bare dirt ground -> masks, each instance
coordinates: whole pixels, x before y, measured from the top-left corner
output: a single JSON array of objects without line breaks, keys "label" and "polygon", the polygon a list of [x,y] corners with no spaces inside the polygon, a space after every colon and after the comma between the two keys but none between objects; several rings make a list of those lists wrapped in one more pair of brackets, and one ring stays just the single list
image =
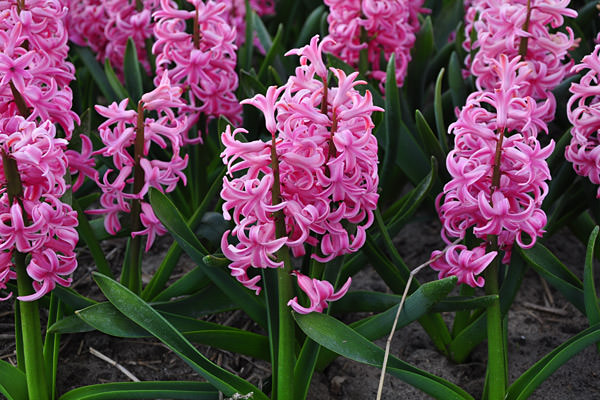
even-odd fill
[{"label": "bare dirt ground", "polygon": [[[110,337],[96,332],[62,335],[57,387],[59,395],[79,386],[108,382],[125,381],[130,379],[118,369],[90,353],[90,346],[120,364],[140,380],[201,380],[197,374],[159,342],[152,339],[129,340]],[[538,275],[529,270],[509,314],[509,361],[511,382],[536,361],[561,343],[588,326],[587,320],[554,289],[545,287]],[[438,353],[420,326],[415,323],[401,329],[395,334],[392,346],[393,354],[412,364],[458,384],[477,398],[481,396],[485,371],[486,353],[485,343],[478,346],[465,364],[454,364]],[[343,358],[339,358],[322,372],[316,372],[309,395],[310,400],[375,399],[380,374],[379,370]],[[600,399],[600,355],[592,345],[572,359],[555,373],[532,395],[531,399]],[[431,250],[444,247],[439,236],[439,223],[430,219],[411,223],[394,241],[409,266],[414,267],[427,260]],[[269,367],[267,363],[200,345],[201,351],[209,358],[260,387],[269,375]],[[581,278],[582,274],[585,247],[567,231],[561,231],[545,243]],[[0,359],[15,362],[14,353],[12,301],[0,303]],[[82,294],[101,298],[89,276],[94,267],[82,248],[79,268],[74,279],[75,288]],[[388,375],[385,382],[384,399],[428,399],[427,395]],[[387,291],[386,286],[369,266],[354,278],[353,289]],[[168,247],[170,239],[162,239],[145,260],[149,274]],[[247,329],[255,329],[242,313],[234,312],[222,317],[230,325]],[[112,255],[116,266],[123,250],[120,241],[114,241],[107,246],[113,246]],[[434,271],[428,270],[419,277],[422,282],[436,279]],[[184,258],[179,268],[180,273],[191,267],[192,263]],[[540,311],[535,305],[551,308],[554,312]],[[385,338],[376,343],[384,348]]]}]

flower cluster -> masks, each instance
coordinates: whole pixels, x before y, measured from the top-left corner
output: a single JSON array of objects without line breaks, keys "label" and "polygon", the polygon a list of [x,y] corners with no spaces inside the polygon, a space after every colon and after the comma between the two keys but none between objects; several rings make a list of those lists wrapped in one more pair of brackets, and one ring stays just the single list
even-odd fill
[{"label": "flower cluster", "polygon": [[[600,123],[600,104],[598,100],[600,95],[600,88],[597,83],[600,75],[600,45],[597,45],[591,54],[584,57],[581,64],[574,67],[574,72],[579,72],[585,69],[589,69],[579,82],[573,83],[570,88],[572,95],[569,99],[567,106],[567,115],[573,126],[571,130],[572,140],[565,150],[565,158],[572,163],[577,174],[587,177],[593,184],[600,184],[600,139],[598,135],[598,127]],[[597,197],[600,198],[600,187],[597,192]]]},{"label": "flower cluster", "polygon": [[[300,66],[283,87],[269,87],[265,96],[259,95],[243,102],[255,106],[263,112],[267,129],[272,135],[271,143],[261,141],[243,142],[235,137],[246,132],[242,127],[233,131],[228,127],[222,135],[222,141],[226,148],[221,155],[228,168],[228,175],[224,178],[221,196],[224,200],[223,211],[226,219],[233,219],[236,225],[234,229],[225,233],[222,239],[222,251],[232,261],[230,268],[234,276],[247,287],[258,292],[260,276],[248,277],[248,268],[279,268],[284,264],[273,255],[283,246],[288,246],[296,257],[305,254],[305,243],[317,249],[311,256],[317,260],[328,261],[339,255],[357,251],[365,242],[365,229],[371,225],[378,197],[377,142],[371,131],[373,127],[371,112],[382,110],[373,105],[371,95],[367,90],[363,96],[354,87],[365,82],[356,80],[357,72],[347,75],[339,69],[330,68],[338,83],[337,87],[327,87],[327,69],[322,60],[321,50],[331,39],[319,43],[316,35],[307,46],[286,53],[300,55]],[[275,237],[275,213],[282,213],[286,231],[285,236]],[[230,234],[237,238],[238,244],[232,245],[228,241]],[[279,189],[281,199],[273,198],[273,189]]]},{"label": "flower cluster", "polygon": [[[156,21],[154,32],[156,39],[152,52],[157,55],[156,66],[157,82],[166,74],[173,84],[189,94],[189,109],[194,113],[192,124],[197,121],[201,113],[208,117],[223,115],[235,122],[241,121],[241,107],[234,93],[238,86],[238,79],[235,69],[236,62],[235,29],[226,22],[226,3],[222,2],[188,0],[194,7],[193,11],[179,10],[171,2],[161,1],[160,8],[153,14]],[[194,25],[193,33],[186,33],[186,24],[190,19]]]},{"label": "flower cluster", "polygon": [[60,125],[69,136],[76,122],[80,122],[78,116],[71,110],[72,94],[69,84],[74,78],[74,66],[66,60],[68,55],[67,34],[65,23],[67,9],[59,0],[27,0],[25,1],[5,1],[0,3],[0,117],[9,117],[20,113],[19,106],[15,94],[26,104],[22,105],[28,109],[26,117],[30,120],[49,120]]},{"label": "flower cluster", "polygon": [[[121,212],[130,212],[130,200],[135,199],[142,200],[150,187],[169,192],[174,190],[179,181],[187,182],[183,171],[187,165],[188,157],[179,155],[183,139],[181,134],[189,128],[186,117],[177,117],[171,108],[183,107],[180,88],[171,86],[166,74],[157,89],[143,95],[136,111],[127,109],[128,98],[118,103],[113,103],[107,107],[96,105],[95,110],[108,119],[99,126],[99,133],[105,147],[93,153],[111,157],[117,172],[115,178],[112,169],[106,171],[101,182],[97,178],[97,183],[102,190],[100,201],[101,208],[87,211],[88,213],[105,215],[104,225],[108,233],[115,234],[122,228],[118,217]],[[163,235],[167,231],[154,214],[149,204],[142,202],[140,219],[145,229],[132,233],[132,235],[148,235],[146,250],[150,248],[156,235]],[[170,146],[172,156],[169,160],[149,159],[148,156],[152,143],[164,149]],[[154,111],[158,118],[144,117],[144,111]],[[133,183],[135,193],[131,193],[126,190],[129,183]],[[129,151],[134,144],[135,148],[132,155]]]},{"label": "flower cluster", "polygon": [[[552,105],[544,119],[548,122],[554,118],[555,100],[551,92],[565,77],[574,62],[568,58],[568,50],[575,46],[574,34],[570,27],[565,28],[566,33],[555,30],[563,25],[565,17],[577,17],[577,12],[567,7],[570,0],[520,0],[516,1],[474,0],[467,11],[465,33],[466,39],[462,46],[470,53],[465,60],[471,74],[475,76],[478,87],[489,90],[496,86],[499,78],[492,71],[490,67],[493,60],[497,60],[503,54],[510,58],[520,55],[528,63],[522,67],[530,71],[528,78],[529,84],[523,87],[520,96],[530,96],[537,100],[550,99]],[[471,43],[472,31],[476,32],[476,39]]]},{"label": "flower cluster", "polygon": [[67,276],[72,273],[77,265],[74,249],[78,240],[77,227],[77,214],[69,206],[60,200],[68,187],[64,179],[67,169],[67,160],[63,151],[67,143],[65,139],[56,138],[56,128],[49,120],[39,125],[20,116],[0,119],[0,151],[2,155],[2,168],[0,172],[0,235],[3,239],[0,248],[0,288],[5,288],[8,280],[17,278],[11,259],[18,253],[28,253],[30,257],[26,270],[34,282],[35,293],[25,296],[19,296],[18,300],[27,301],[37,300],[52,290],[56,285],[69,286],[71,279]]},{"label": "flower cluster", "polygon": [[68,25],[70,37],[73,42],[82,46],[89,46],[96,54],[99,60],[108,59],[119,77],[123,77],[123,65],[125,51],[128,39],[132,39],[136,46],[138,58],[147,72],[151,72],[146,46],[146,41],[152,37],[153,27],[152,12],[159,8],[159,0],[144,0],[132,1],[110,0],[101,1],[97,0],[71,0]]},{"label": "flower cluster", "polygon": [[431,265],[440,272],[440,276],[457,275],[460,282],[480,286],[484,283],[482,279],[475,280],[473,275],[481,272],[493,258],[485,254],[486,243],[492,235],[496,237],[499,249],[505,251],[505,263],[509,260],[512,246],[515,241],[520,247],[528,248],[534,245],[537,237],[542,235],[547,220],[541,204],[548,191],[547,181],[551,176],[545,159],[550,155],[554,147],[554,142],[543,148],[537,140],[538,131],[548,131],[543,119],[547,111],[549,100],[539,106],[533,98],[522,96],[523,87],[529,84],[525,62],[519,62],[519,56],[510,59],[502,54],[498,61],[491,60],[491,68],[496,76],[496,87],[491,91],[479,91],[470,95],[457,120],[449,129],[455,136],[455,148],[447,155],[446,166],[453,179],[444,186],[444,191],[438,196],[436,204],[443,225],[442,236],[450,244],[449,237],[464,238],[467,230],[472,229],[475,236],[485,242],[472,251],[460,245],[451,249],[445,258],[441,258]]},{"label": "flower cluster", "polygon": [[382,0],[325,0],[325,4],[329,6],[330,12],[327,19],[329,24],[329,37],[334,40],[326,49],[351,65],[358,66],[361,51],[366,49],[368,62],[370,63],[370,73],[373,78],[379,80],[382,88],[386,78],[385,65],[381,65],[381,58],[382,52],[386,62],[394,53],[396,64],[395,68],[397,85],[402,86],[407,69],[408,64],[411,60],[410,51],[415,41],[415,34],[419,30],[418,13],[426,11],[421,9],[424,0],[398,0],[394,1]]}]

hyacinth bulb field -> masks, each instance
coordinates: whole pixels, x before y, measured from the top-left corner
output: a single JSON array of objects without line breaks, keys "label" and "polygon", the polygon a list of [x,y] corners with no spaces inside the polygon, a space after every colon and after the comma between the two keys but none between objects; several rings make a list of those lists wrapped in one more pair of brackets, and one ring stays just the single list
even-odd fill
[{"label": "hyacinth bulb field", "polygon": [[331,399],[600,399],[600,300],[598,296],[600,239],[600,2],[578,0],[0,0],[0,397],[10,400],[184,399],[324,400]]}]

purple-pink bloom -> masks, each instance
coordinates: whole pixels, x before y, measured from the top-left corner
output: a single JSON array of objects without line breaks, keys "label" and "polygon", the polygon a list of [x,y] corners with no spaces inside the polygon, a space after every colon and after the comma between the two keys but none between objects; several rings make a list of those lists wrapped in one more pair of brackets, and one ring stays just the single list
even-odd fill
[{"label": "purple-pink bloom", "polygon": [[297,271],[292,273],[297,277],[298,287],[308,296],[310,303],[310,307],[304,307],[298,303],[298,299],[296,296],[287,303],[293,310],[301,314],[307,314],[313,312],[321,312],[328,307],[328,302],[339,300],[341,298],[347,293],[351,283],[351,278],[349,277],[345,284],[335,293],[333,286],[330,282],[320,280],[306,276]]},{"label": "purple-pink bloom", "polygon": [[20,6],[15,2],[4,2],[0,6],[0,68],[0,117],[10,117],[20,114],[10,86],[12,84],[24,101],[28,115],[22,115],[31,121],[50,121],[60,124],[69,139],[76,122],[79,123],[79,117],[71,110],[72,94],[69,84],[74,78],[74,66],[66,60],[68,55],[67,34],[65,23],[67,8],[57,1],[39,0],[25,0]]},{"label": "purple-pink bloom", "polygon": [[[577,174],[587,177],[593,184],[600,185],[600,140],[598,136],[598,127],[600,123],[600,104],[598,100],[600,93],[600,88],[597,83],[600,72],[600,45],[596,45],[592,53],[584,57],[581,63],[574,67],[573,72],[579,72],[588,69],[579,82],[572,83],[570,89],[572,94],[567,104],[567,115],[573,126],[571,130],[571,142],[565,149],[565,158],[572,163]],[[596,197],[600,198],[600,188],[598,188]]]},{"label": "purple-pink bloom", "polygon": [[[537,133],[548,130],[543,121],[546,102],[539,104],[531,97],[521,95],[521,87],[528,82],[519,76],[523,71],[524,62],[520,62],[518,56],[510,60],[502,54],[498,61],[491,60],[492,70],[497,76],[494,88],[473,93],[469,96],[456,121],[448,128],[455,136],[455,147],[447,155],[446,166],[452,178],[444,187],[444,191],[437,197],[436,206],[443,226],[442,236],[449,245],[453,238],[464,238],[467,231],[471,229],[476,237],[486,242],[491,235],[497,236],[499,248],[505,252],[504,261],[508,263],[514,241],[522,248],[534,246],[537,237],[542,236],[547,217],[541,207],[543,200],[548,192],[548,181],[551,177],[546,161],[554,148],[554,141],[542,148],[537,139]],[[473,279],[470,273],[486,267],[475,262],[476,258],[486,260],[481,250],[474,250],[461,258],[456,253],[457,246],[445,259],[436,264],[441,273],[456,275],[465,283],[479,286],[482,281]],[[499,174],[494,177],[494,170]]]},{"label": "purple-pink bloom", "polygon": [[439,271],[438,278],[441,279],[450,276],[457,276],[459,284],[463,283],[473,287],[483,287],[485,280],[480,275],[496,256],[498,252],[494,251],[486,253],[485,245],[476,247],[472,250],[468,250],[465,245],[456,245],[449,248],[443,253],[438,250],[432,251],[431,258],[435,260],[429,265],[435,270]]},{"label": "purple-pink bloom", "polygon": [[[240,128],[233,130],[228,126],[221,136],[226,149],[220,154],[228,168],[221,193],[224,217],[235,221],[236,227],[222,238],[222,251],[231,261],[232,274],[244,285],[258,292],[260,277],[248,275],[250,268],[277,268],[283,265],[275,254],[285,244],[295,256],[304,256],[307,244],[318,249],[311,256],[320,261],[328,261],[337,256],[357,251],[365,241],[365,230],[373,223],[373,213],[378,199],[377,142],[372,133],[373,125],[371,114],[382,109],[373,105],[370,93],[360,94],[355,87],[366,83],[357,79],[357,72],[347,75],[341,70],[330,68],[338,86],[327,87],[326,74],[327,70],[322,59],[323,42],[314,37],[308,45],[286,53],[300,55],[300,66],[283,87],[269,87],[265,95],[260,94],[242,102],[256,107],[263,112],[266,127],[274,142],[253,141],[244,143],[235,136],[247,132]],[[272,166],[272,149],[278,160],[281,201],[275,204],[272,198],[273,185],[276,181]],[[287,236],[276,238],[274,216],[278,210],[283,213]],[[229,244],[229,236],[236,236],[238,245]]]},{"label": "purple-pink bloom", "polygon": [[[239,122],[241,117],[241,107],[234,93],[238,86],[238,78],[235,69],[237,57],[235,44],[236,32],[227,20],[227,2],[187,0],[194,8],[190,11],[177,9],[175,3],[163,0],[153,15],[156,21],[154,28],[155,42],[152,48],[153,53],[156,54],[156,72],[155,85],[167,74],[173,87],[189,94],[189,103],[186,110],[190,115],[190,125],[196,123],[202,114],[210,119],[223,115],[235,122]],[[197,33],[186,33],[187,21],[197,25]]]},{"label": "purple-pink bloom", "polygon": [[[521,87],[520,95],[550,102],[550,106],[543,118],[546,122],[554,119],[555,103],[554,96],[551,92],[567,75],[573,63],[567,52],[577,45],[571,27],[565,27],[565,33],[556,29],[564,24],[564,17],[575,18],[578,12],[567,7],[570,0],[520,0],[516,1],[498,0],[474,0],[466,12],[465,41],[462,45],[468,53],[465,63],[471,74],[475,76],[478,88],[490,90],[495,86],[499,78],[490,68],[492,64],[491,60],[499,60],[500,56],[504,55],[511,59],[519,55],[522,40],[526,39],[527,47],[522,60],[526,62],[520,75],[526,75],[528,84]],[[476,40],[470,42],[474,30]]]},{"label": "purple-pink bloom", "polygon": [[325,49],[356,68],[358,66],[361,51],[365,50],[370,67],[369,74],[375,79],[379,80],[382,90],[386,78],[385,65],[381,65],[381,55],[387,62],[393,53],[395,57],[396,83],[402,87],[411,57],[410,52],[414,44],[419,27],[418,14],[427,11],[421,8],[424,0],[325,0],[325,4],[329,6],[330,12],[327,18],[329,25],[329,33],[327,37],[334,40],[325,46]]},{"label": "purple-pink bloom", "polygon": [[[100,199],[100,208],[86,211],[90,214],[105,215],[104,224],[106,231],[115,235],[122,227],[118,216],[123,212],[128,213],[131,209],[130,203],[132,199],[142,200],[151,186],[161,191],[172,192],[180,181],[186,182],[184,170],[187,166],[188,156],[181,156],[180,150],[183,143],[183,134],[189,128],[188,118],[173,111],[186,107],[180,97],[182,93],[179,87],[171,85],[169,77],[165,74],[155,89],[143,95],[138,107],[138,111],[127,109],[128,99],[123,100],[119,104],[115,102],[107,107],[96,105],[96,111],[107,119],[98,128],[104,147],[92,153],[110,157],[118,172],[115,178],[112,169],[106,170],[101,182],[99,176],[94,177],[102,192]],[[130,233],[134,236],[147,235],[146,250],[150,248],[156,236],[167,232],[154,214],[148,204],[142,201],[142,211],[140,219],[144,229]],[[170,149],[171,158],[167,160],[153,160],[148,158],[151,146]],[[131,151],[140,128],[143,133],[143,147],[139,165],[136,164]],[[144,181],[138,193],[131,193],[131,185],[135,168],[141,168]],[[144,113],[152,110],[150,116],[142,115],[143,128],[137,126],[139,119],[138,112]]]},{"label": "purple-pink bloom", "polygon": [[0,247],[0,288],[5,288],[8,280],[16,278],[11,259],[15,250],[32,255],[26,267],[28,275],[34,280],[33,287],[36,292],[28,296],[20,296],[18,300],[29,301],[38,299],[53,289],[56,285],[69,286],[70,282],[69,276],[77,266],[74,249],[78,240],[76,212],[68,205],[59,200],[65,194],[67,187],[64,177],[67,171],[67,159],[64,152],[67,140],[56,138],[56,127],[49,121],[38,125],[19,116],[8,118],[0,118],[0,150],[3,154],[3,160],[11,158],[15,161],[22,187],[22,194],[12,198],[7,189],[8,183],[3,167],[0,171],[0,236],[2,240]]}]

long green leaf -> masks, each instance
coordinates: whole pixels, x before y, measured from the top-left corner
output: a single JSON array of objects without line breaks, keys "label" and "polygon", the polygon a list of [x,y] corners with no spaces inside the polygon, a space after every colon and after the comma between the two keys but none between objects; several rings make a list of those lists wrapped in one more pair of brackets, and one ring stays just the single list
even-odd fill
[{"label": "long green leaf", "polygon": [[[486,338],[486,323],[487,313],[485,312],[479,315],[465,328],[458,332],[448,347],[452,360],[459,363],[463,362],[474,348]],[[507,267],[508,273],[501,286],[499,296],[502,316],[506,315],[512,303],[521,284],[526,268],[525,262],[518,252],[514,252],[512,256],[511,264]]]},{"label": "long green leaf", "polygon": [[219,390],[230,396],[236,393],[247,394],[254,391],[254,399],[269,399],[253,385],[213,363],[204,356],[176,329],[162,316],[148,304],[124,286],[112,279],[98,273],[93,273],[94,278],[99,287],[110,302],[122,313],[160,340]]},{"label": "long green leaf", "polygon": [[0,359],[0,392],[9,400],[27,400],[28,398],[27,384],[24,372],[4,361]]},{"label": "long green leaf", "polygon": [[[157,271],[142,292],[142,297],[147,300],[154,299],[164,287],[177,263],[182,253],[181,247],[176,242],[171,245],[167,254],[161,263]],[[209,188],[200,204],[188,221],[187,223],[192,231],[196,230],[201,222],[203,216],[209,208],[209,206],[220,189],[222,185],[222,178],[227,170],[223,166],[215,179],[213,183]],[[176,295],[184,294],[183,292]]]},{"label": "long green leaf", "polygon": [[109,102],[118,101],[118,97],[112,88],[102,68],[89,48],[71,44],[70,46],[81,59],[91,74],[103,95],[104,95]]},{"label": "long green leaf", "polygon": [[587,247],[584,272],[584,278],[583,283],[584,295],[585,309],[587,317],[591,326],[600,323],[600,308],[598,302],[594,280],[593,264],[594,258],[594,250],[596,245],[596,241],[600,229],[597,225],[590,235]]},{"label": "long green leaf", "polygon": [[[425,149],[430,157],[432,156],[441,161],[445,161],[446,155],[442,149],[439,140],[436,136],[423,115],[419,110],[415,110],[415,118],[417,129],[425,146]],[[447,173],[445,168],[442,169],[443,178],[448,180],[449,176]]]},{"label": "long green leaf", "polygon": [[211,280],[254,320],[263,327],[267,327],[266,314],[264,305],[260,303],[257,297],[239,284],[226,270],[206,266],[203,260],[208,252],[189,228],[185,222],[182,216],[170,200],[158,190],[150,189],[150,202],[158,218],[174,237],[179,244],[198,265]]},{"label": "long green leaf", "polygon": [[[343,356],[356,361],[381,368],[384,356],[384,351],[349,327],[332,317],[324,314],[316,313],[311,313],[306,315],[294,314],[300,328],[311,338],[323,346]],[[390,356],[388,372],[415,387],[434,397],[442,399],[472,399],[473,397],[456,385],[402,361],[394,356]]]},{"label": "long green leaf", "polygon": [[113,276],[112,272],[105,257],[104,252],[101,247],[97,238],[96,237],[86,216],[83,209],[76,198],[73,198],[72,203],[73,209],[77,211],[78,227],[78,232],[81,238],[86,243],[87,247],[91,254],[98,271],[108,276]]},{"label": "long green leaf", "polygon": [[388,62],[386,73],[385,96],[385,112],[384,117],[385,125],[380,127],[377,131],[378,134],[383,128],[383,135],[379,135],[380,147],[384,152],[380,173],[382,187],[386,187],[387,182],[391,179],[392,170],[395,163],[394,159],[397,155],[396,150],[398,143],[398,137],[400,134],[401,115],[398,89],[395,76],[395,56],[393,53]]},{"label": "long green leaf", "polygon": [[322,4],[316,8],[312,11],[305,21],[296,40],[294,48],[299,48],[307,44],[312,36],[317,33],[318,33],[319,29],[318,28],[321,17],[325,11],[325,6]]},{"label": "long green leaf", "polygon": [[444,154],[447,154],[449,150],[448,145],[447,133],[446,128],[444,121],[442,95],[442,83],[445,70],[444,68],[441,68],[437,77],[434,92],[434,111],[435,121],[438,139],[441,147]]},{"label": "long green leaf", "polygon": [[[263,79],[269,67],[272,63],[276,56],[282,36],[283,30],[283,26],[279,25],[278,29],[269,49],[264,49],[267,51],[264,59],[260,66],[259,71],[257,76],[259,81],[263,81]],[[260,17],[256,16],[257,20],[260,21]],[[265,27],[263,26],[261,20],[261,26]]]},{"label": "long green leaf", "polygon": [[125,84],[132,103],[135,106],[142,97],[143,91],[142,77],[135,44],[131,38],[128,38],[124,58],[124,63],[123,67],[125,79]]},{"label": "long green leaf", "polygon": [[451,56],[448,68],[448,79],[452,100],[454,107],[462,107],[465,103],[467,96],[467,91],[462,74],[461,66],[458,57],[456,53],[453,53]]},{"label": "long green leaf", "polygon": [[[117,95],[119,99],[124,99],[129,97],[127,91],[117,76],[115,72],[109,59],[107,58],[104,64],[104,71],[106,75],[108,81],[110,85],[113,90]],[[135,104],[130,104],[131,107],[135,108]]]},{"label": "long green leaf", "polygon": [[206,275],[200,267],[196,266],[190,271],[185,274],[164,290],[157,295],[151,300],[154,302],[163,302],[175,297],[191,294],[199,290],[203,290],[211,281]]},{"label": "long green leaf", "polygon": [[[261,359],[268,360],[270,356],[268,343],[266,337],[250,332],[209,322],[199,320],[163,311],[159,311],[161,315],[188,339],[195,342]],[[104,302],[78,311],[77,315],[84,321],[98,330],[112,336],[128,338],[138,338],[152,336],[149,332],[133,322],[110,303]]]},{"label": "long green leaf", "polygon": [[203,382],[171,381],[155,381],[151,382],[122,382],[101,384],[86,386],[74,389],[61,396],[59,400],[115,400],[120,399],[127,400],[131,399],[166,398],[172,399],[215,400],[219,399],[219,393],[214,387],[207,383]]},{"label": "long green leaf", "polygon": [[[236,309],[236,305],[220,289],[213,284],[203,288],[198,292],[185,297],[174,300],[163,302],[153,304],[153,307],[160,311],[166,311],[194,318]],[[187,293],[182,293],[182,295]]]},{"label": "long green leaf", "polygon": [[509,388],[506,396],[506,400],[523,400],[528,398],[541,383],[545,380],[561,366],[578,353],[588,346],[599,341],[600,341],[600,324],[596,324],[573,337],[549,353],[520,376]]},{"label": "long green leaf", "polygon": [[557,289],[577,308],[583,313],[585,313],[585,306],[583,288],[582,282],[551,252],[540,243],[536,243],[532,248],[524,250],[519,248],[519,251],[530,266],[531,266],[552,285]]}]

